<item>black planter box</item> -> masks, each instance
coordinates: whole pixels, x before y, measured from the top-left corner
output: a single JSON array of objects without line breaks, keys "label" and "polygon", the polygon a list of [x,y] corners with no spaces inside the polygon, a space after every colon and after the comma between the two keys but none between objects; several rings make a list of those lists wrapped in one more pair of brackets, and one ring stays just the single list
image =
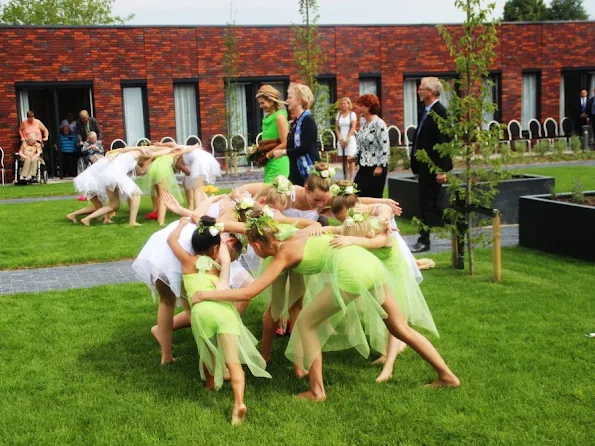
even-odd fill
[{"label": "black planter box", "polygon": [[[595,238],[592,234],[595,230],[595,207],[551,200],[550,195],[521,196],[519,203],[519,245],[547,252],[589,261],[595,261]],[[595,191],[585,192],[585,196],[595,196]],[[560,197],[571,197],[570,193],[559,194]]]},{"label": "black planter box", "polygon": [[[515,224],[519,222],[519,197],[526,195],[549,194],[551,187],[555,185],[555,178],[546,176],[524,174],[521,178],[512,178],[501,182],[498,187],[499,191],[490,207],[499,209],[501,216],[501,224]],[[410,219],[413,217],[419,217],[418,192],[418,183],[415,176],[388,178],[389,197],[400,203],[403,212],[402,217]],[[447,190],[448,186],[443,184],[442,205],[446,208],[449,204]]]}]

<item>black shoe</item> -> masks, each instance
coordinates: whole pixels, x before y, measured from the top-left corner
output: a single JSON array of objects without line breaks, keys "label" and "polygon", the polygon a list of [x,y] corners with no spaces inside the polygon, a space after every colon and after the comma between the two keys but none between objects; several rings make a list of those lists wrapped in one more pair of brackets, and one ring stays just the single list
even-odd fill
[{"label": "black shoe", "polygon": [[411,252],[413,253],[417,253],[427,251],[431,250],[430,249],[430,245],[424,243],[418,242],[410,248]]}]

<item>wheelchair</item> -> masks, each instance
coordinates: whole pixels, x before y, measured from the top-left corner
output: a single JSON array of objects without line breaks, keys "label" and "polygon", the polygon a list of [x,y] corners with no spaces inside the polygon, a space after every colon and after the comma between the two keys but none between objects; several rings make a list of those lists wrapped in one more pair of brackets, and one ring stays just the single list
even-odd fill
[{"label": "wheelchair", "polygon": [[16,185],[26,185],[34,183],[38,183],[47,184],[48,180],[47,161],[44,154],[42,145],[42,151],[38,160],[37,165],[37,174],[28,181],[19,179],[21,170],[23,166],[23,163],[20,159],[17,151],[14,155],[14,164],[13,168],[14,178],[13,183]]},{"label": "wheelchair", "polygon": [[85,170],[92,165],[92,163],[87,156],[80,155],[77,161],[76,165],[76,169],[77,175],[79,175]]}]

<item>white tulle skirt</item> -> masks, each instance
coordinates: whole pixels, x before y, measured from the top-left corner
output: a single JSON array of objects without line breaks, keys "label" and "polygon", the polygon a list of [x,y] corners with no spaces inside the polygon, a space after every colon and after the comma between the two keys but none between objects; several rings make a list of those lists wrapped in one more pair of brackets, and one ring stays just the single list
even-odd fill
[{"label": "white tulle skirt", "polygon": [[133,196],[142,194],[141,190],[128,174],[134,171],[137,162],[131,155],[124,153],[117,156],[106,168],[101,171],[100,180],[104,188],[114,192],[118,188],[121,198],[132,198]]},{"label": "white tulle skirt", "polygon": [[196,184],[197,180],[203,180],[207,183],[214,183],[217,177],[221,176],[221,169],[219,164],[213,155],[202,149],[197,148],[191,152],[184,155],[184,160],[190,169],[190,175],[186,176],[184,180],[184,186],[186,187],[193,188]]},{"label": "white tulle skirt", "polygon": [[420,284],[423,280],[423,276],[416,262],[415,258],[412,254],[407,244],[400,234],[397,229],[397,225],[394,217],[391,222],[392,236],[397,240],[398,246],[400,250],[408,261],[410,266],[411,271],[417,283]]},{"label": "white tulle skirt", "polygon": [[73,184],[76,191],[80,194],[85,196],[89,199],[96,196],[102,201],[107,199],[106,190],[103,186],[100,178],[104,169],[106,169],[109,165],[109,161],[107,158],[103,158],[90,166],[75,178],[74,177]]}]

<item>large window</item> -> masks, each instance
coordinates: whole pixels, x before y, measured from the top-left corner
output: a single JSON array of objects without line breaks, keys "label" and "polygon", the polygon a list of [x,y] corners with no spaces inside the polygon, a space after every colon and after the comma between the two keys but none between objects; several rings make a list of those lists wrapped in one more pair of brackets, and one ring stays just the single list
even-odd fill
[{"label": "large window", "polygon": [[[404,129],[412,125],[416,127],[425,107],[423,103],[419,101],[417,93],[422,78],[427,76],[411,77],[404,78]],[[438,100],[446,107],[448,107],[450,98],[452,94],[451,90],[447,91],[445,89]],[[437,77],[443,81],[449,82],[453,79],[453,75],[438,75]]]},{"label": "large window", "polygon": [[522,102],[521,123],[524,129],[528,129],[528,124],[531,119],[539,119],[540,112],[539,107],[540,85],[540,73],[536,72],[524,72],[522,79]]},{"label": "large window", "polygon": [[125,131],[125,137],[128,145],[135,145],[140,138],[149,138],[147,115],[146,90],[145,86],[123,86],[122,91]]},{"label": "large window", "polygon": [[[490,113],[484,112],[484,126],[487,126],[489,122],[494,120],[500,122],[501,120],[501,75],[498,73],[493,73],[489,75],[489,83],[485,81],[484,86],[487,90],[487,94],[485,98],[485,102],[494,103],[496,106],[496,110]],[[491,86],[488,84],[491,83]]]},{"label": "large window", "polygon": [[200,136],[199,131],[198,113],[197,86],[196,82],[180,82],[174,84],[174,99],[175,109],[176,131],[176,140],[179,144],[183,144],[190,135]]},{"label": "large window", "polygon": [[381,79],[379,74],[360,74],[359,81],[359,92],[360,96],[366,94],[373,94],[380,98],[381,96],[380,83],[380,79]]},{"label": "large window", "polygon": [[243,135],[247,140],[248,144],[252,144],[256,140],[256,136],[261,132],[263,114],[256,99],[256,95],[261,85],[267,84],[272,86],[278,90],[281,94],[281,99],[285,101],[287,89],[289,84],[288,79],[275,77],[276,78],[240,78],[233,84],[231,89],[226,94],[226,99],[231,119],[231,133]]}]

